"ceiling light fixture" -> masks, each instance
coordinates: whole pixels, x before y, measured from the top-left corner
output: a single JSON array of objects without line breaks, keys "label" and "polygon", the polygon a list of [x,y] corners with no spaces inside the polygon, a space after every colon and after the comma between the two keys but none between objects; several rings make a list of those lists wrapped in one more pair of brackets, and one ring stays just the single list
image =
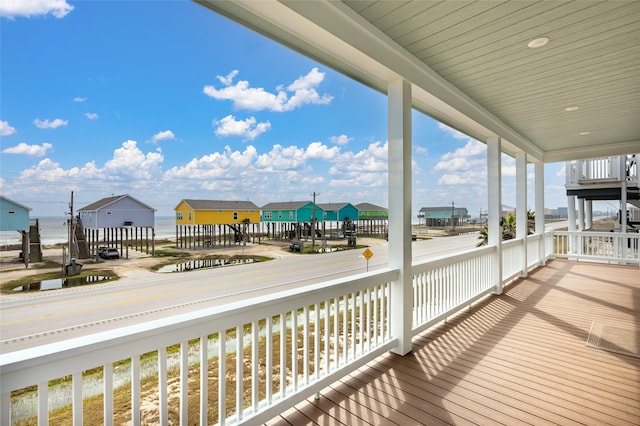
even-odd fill
[{"label": "ceiling light fixture", "polygon": [[578,110],[580,108],[577,106],[569,106],[571,107],[567,107],[566,106],[565,111],[570,112]]},{"label": "ceiling light fixture", "polygon": [[529,42],[528,45],[529,48],[537,48],[541,47],[545,45],[550,41],[550,37],[541,37],[534,39]]}]

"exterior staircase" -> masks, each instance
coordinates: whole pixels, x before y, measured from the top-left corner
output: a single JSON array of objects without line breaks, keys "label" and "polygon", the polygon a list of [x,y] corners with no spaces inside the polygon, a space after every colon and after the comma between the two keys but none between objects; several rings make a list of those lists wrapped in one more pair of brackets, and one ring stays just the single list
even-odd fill
[{"label": "exterior staircase", "polygon": [[71,255],[78,259],[86,259],[90,257],[88,244],[86,240],[84,229],[79,215],[76,219],[76,223],[74,236],[74,240],[72,246],[72,250],[76,252]]},{"label": "exterior staircase", "polygon": [[39,230],[39,223],[38,219],[35,219],[35,223],[30,223],[29,228],[29,262],[42,262],[43,254],[42,255],[41,240]]}]

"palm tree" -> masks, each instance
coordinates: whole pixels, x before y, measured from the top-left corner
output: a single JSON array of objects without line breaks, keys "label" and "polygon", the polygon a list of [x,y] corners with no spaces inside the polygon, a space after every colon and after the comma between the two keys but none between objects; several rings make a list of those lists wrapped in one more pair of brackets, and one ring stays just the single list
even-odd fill
[{"label": "palm tree", "polygon": [[[502,237],[503,241],[513,239],[516,237],[516,216],[512,213],[509,214],[501,219],[502,227]],[[535,231],[535,212],[528,210],[527,213],[527,224],[528,234],[533,234]],[[478,247],[483,246],[488,244],[488,226],[486,223],[480,231],[479,238],[480,242],[476,246]]]}]

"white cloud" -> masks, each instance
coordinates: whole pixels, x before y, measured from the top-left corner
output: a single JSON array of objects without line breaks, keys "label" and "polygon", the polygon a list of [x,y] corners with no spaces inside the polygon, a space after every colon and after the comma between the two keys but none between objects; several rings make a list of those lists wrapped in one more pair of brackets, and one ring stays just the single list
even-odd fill
[{"label": "white cloud", "polygon": [[139,149],[136,141],[129,140],[124,142],[121,147],[115,150],[113,158],[105,163],[104,171],[107,175],[111,175],[136,178],[137,179],[150,179],[155,173],[160,171],[160,165],[164,159],[160,152],[150,152],[146,154]]},{"label": "white cloud", "polygon": [[463,147],[457,149],[453,152],[447,153],[441,157],[441,161],[447,161],[456,158],[465,158],[478,156],[486,153],[486,145],[480,142],[470,138]]},{"label": "white cloud", "polygon": [[10,126],[8,122],[6,121],[0,121],[0,136],[8,136],[13,134],[17,132],[17,131],[14,127]]},{"label": "white cloud", "polygon": [[2,0],[0,3],[0,16],[6,17],[13,20],[16,17],[27,17],[51,14],[57,18],[62,18],[72,11],[74,8],[72,5],[68,4],[66,0]]},{"label": "white cloud", "polygon": [[305,152],[305,157],[309,159],[320,159],[329,161],[335,158],[340,154],[340,150],[338,147],[334,147],[330,148],[320,142],[312,142],[307,148]]},{"label": "white cloud", "polygon": [[152,143],[156,143],[163,140],[176,140],[176,138],[174,134],[171,130],[166,130],[156,133],[152,138]]},{"label": "white cloud", "polygon": [[269,152],[258,156],[256,163],[257,168],[268,171],[279,170],[290,170],[302,167],[306,161],[306,150],[295,146],[284,147],[276,143]]},{"label": "white cloud", "polygon": [[54,129],[62,126],[66,126],[68,123],[68,121],[57,118],[52,121],[50,121],[47,119],[44,120],[36,119],[32,123],[37,127],[41,129]]},{"label": "white cloud", "polygon": [[96,113],[85,113],[84,115],[89,119],[91,120],[95,120],[99,118],[98,114]]},{"label": "white cloud", "polygon": [[87,101],[87,98],[85,97],[80,97],[78,96],[73,99],[74,103],[75,102],[81,103]]},{"label": "white cloud", "polygon": [[336,136],[332,136],[330,139],[331,142],[338,145],[345,145],[354,139],[346,135],[342,134],[343,135]]},{"label": "white cloud", "polygon": [[210,85],[203,87],[203,93],[217,100],[232,100],[234,108],[257,111],[265,109],[278,112],[289,111],[300,107],[306,104],[329,104],[334,97],[327,95],[319,95],[315,88],[324,80],[325,74],[313,68],[308,74],[297,79],[287,87],[287,91],[278,88],[276,93],[271,93],[260,87],[256,88],[250,86],[248,81],[242,80],[233,85],[233,81],[239,72],[235,70],[226,76],[216,76],[225,87],[220,90]]},{"label": "white cloud", "polygon": [[218,121],[214,121],[213,124],[218,126],[215,130],[215,134],[220,137],[226,137],[237,136],[241,137],[245,140],[253,140],[264,132],[268,131],[271,126],[270,122],[267,121],[258,123],[254,116],[243,120],[236,120],[233,115],[229,115]]},{"label": "white cloud", "polygon": [[29,145],[23,142],[13,147],[10,147],[3,150],[2,153],[7,154],[17,154],[30,156],[37,157],[41,157],[45,155],[53,146],[49,143],[44,143],[41,145]]},{"label": "white cloud", "polygon": [[415,148],[415,152],[418,154],[424,155],[428,154],[428,148],[421,146],[416,146]]}]

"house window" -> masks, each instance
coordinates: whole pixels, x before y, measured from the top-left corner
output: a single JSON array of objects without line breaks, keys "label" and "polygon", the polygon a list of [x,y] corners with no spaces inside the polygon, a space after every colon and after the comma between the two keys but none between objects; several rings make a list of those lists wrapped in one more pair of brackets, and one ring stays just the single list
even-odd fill
[{"label": "house window", "polygon": [[188,212],[188,220],[191,221],[192,219],[192,213],[190,212]]},{"label": "house window", "polygon": [[282,219],[282,213],[280,210],[278,213],[278,219]]},{"label": "house window", "polygon": [[112,215],[112,211],[106,211],[106,215]]},{"label": "house window", "polygon": [[183,218],[183,213],[181,212],[177,212],[176,217],[177,220],[182,220]]},{"label": "house window", "polygon": [[10,215],[13,215],[17,213],[14,211],[8,211],[9,216]]},{"label": "house window", "polygon": [[289,219],[293,219],[294,217],[294,213],[295,212],[291,211],[289,213]]},{"label": "house window", "polygon": [[326,219],[327,219],[327,212],[325,212],[327,211],[323,212],[323,218]]},{"label": "house window", "polygon": [[233,215],[233,220],[236,221],[238,220],[238,212],[234,212]]},{"label": "house window", "polygon": [[264,218],[267,219],[271,219],[272,217],[272,212],[270,211],[266,212],[264,212]]}]

